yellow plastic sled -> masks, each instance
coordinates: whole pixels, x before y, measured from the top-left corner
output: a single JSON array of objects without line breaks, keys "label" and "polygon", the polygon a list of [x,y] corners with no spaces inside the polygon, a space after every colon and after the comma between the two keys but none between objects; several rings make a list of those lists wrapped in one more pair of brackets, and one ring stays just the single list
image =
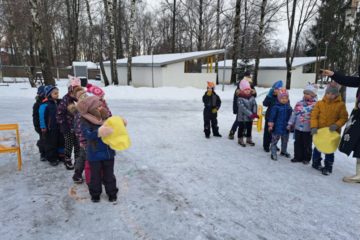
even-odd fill
[{"label": "yellow plastic sled", "polygon": [[130,147],[131,143],[127,130],[125,126],[122,118],[118,116],[112,116],[105,121],[104,125],[109,127],[113,129],[113,133],[105,137],[102,137],[102,141],[106,144],[110,146],[113,150],[118,150],[120,151],[128,149]]},{"label": "yellow plastic sled", "polygon": [[330,131],[329,127],[325,127],[318,130],[317,134],[313,135],[313,140],[314,144],[319,151],[323,153],[328,154],[334,153],[337,149],[340,142],[340,134],[336,131]]}]

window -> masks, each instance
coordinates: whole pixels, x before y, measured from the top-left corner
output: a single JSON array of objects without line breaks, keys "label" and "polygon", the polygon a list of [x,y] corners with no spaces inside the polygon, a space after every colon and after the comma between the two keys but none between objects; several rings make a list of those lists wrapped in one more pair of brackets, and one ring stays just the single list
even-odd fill
[{"label": "window", "polygon": [[303,73],[315,73],[316,65],[316,63],[312,63],[310,64],[304,65],[303,68]]},{"label": "window", "polygon": [[201,60],[203,59],[193,59],[191,60],[185,61],[184,68],[185,66],[184,72],[187,73],[201,73],[201,66],[203,61]]}]

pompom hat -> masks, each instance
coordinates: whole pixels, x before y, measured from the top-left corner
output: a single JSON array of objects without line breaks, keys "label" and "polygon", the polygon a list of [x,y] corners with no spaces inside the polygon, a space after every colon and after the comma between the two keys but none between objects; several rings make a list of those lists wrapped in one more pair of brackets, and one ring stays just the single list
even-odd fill
[{"label": "pompom hat", "polygon": [[87,87],[87,92],[90,93],[91,93],[96,96],[100,98],[104,96],[105,94],[105,93],[101,88],[91,84],[87,84],[86,89]]},{"label": "pompom hat", "polygon": [[247,80],[243,79],[242,81],[241,79],[239,86],[240,90],[244,91],[243,90],[251,89],[250,84]]}]

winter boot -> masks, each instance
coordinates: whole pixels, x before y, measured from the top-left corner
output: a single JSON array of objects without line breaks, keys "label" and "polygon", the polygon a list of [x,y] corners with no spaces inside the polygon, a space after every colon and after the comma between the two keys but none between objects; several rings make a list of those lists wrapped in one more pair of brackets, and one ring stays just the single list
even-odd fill
[{"label": "winter boot", "polygon": [[285,152],[280,152],[280,156],[283,156],[287,158],[290,158],[291,156],[289,153]]},{"label": "winter boot", "polygon": [[271,154],[271,159],[275,161],[279,160],[277,159],[277,155],[275,154]]},{"label": "winter boot", "polygon": [[109,202],[116,202],[117,200],[117,196],[115,195],[110,195],[109,198]]},{"label": "winter boot", "polygon": [[75,172],[72,178],[74,183],[80,184],[84,182],[83,181],[82,174],[80,173],[75,170]]},{"label": "winter boot", "polygon": [[74,169],[74,165],[72,164],[72,160],[70,159],[65,159],[64,164],[67,170],[73,170]]},{"label": "winter boot", "polygon": [[205,128],[204,130],[205,136],[206,138],[210,138],[210,129]]},{"label": "winter boot", "polygon": [[100,202],[100,196],[92,196],[91,199],[91,201],[95,203]]},{"label": "winter boot", "polygon": [[320,159],[313,159],[312,162],[312,167],[317,170],[321,171],[323,167],[322,168],[321,162],[322,158],[318,158]]},{"label": "winter boot", "polygon": [[246,143],[245,145],[243,138],[241,137],[242,138],[238,138],[238,144],[242,146],[242,147],[246,147]]},{"label": "winter boot", "polygon": [[59,160],[55,159],[57,160],[49,161],[49,162],[51,166],[57,166],[59,164]]},{"label": "winter boot", "polygon": [[234,133],[235,132],[231,131],[230,130],[228,138],[231,140],[235,139],[234,138]]},{"label": "winter boot", "polygon": [[349,183],[360,183],[360,158],[357,159],[356,168],[356,175],[352,176],[346,177],[343,178],[343,181]]},{"label": "winter boot", "polygon": [[322,174],[328,176],[326,175],[330,175],[330,174],[332,171],[333,170],[329,171],[331,170],[327,167],[325,167],[321,169]]},{"label": "winter boot", "polygon": [[255,143],[253,142],[251,137],[247,137],[246,142],[248,144],[251,146],[255,146]]},{"label": "winter boot", "polygon": [[296,159],[295,157],[290,160],[292,163],[296,163],[301,162],[303,161]]}]

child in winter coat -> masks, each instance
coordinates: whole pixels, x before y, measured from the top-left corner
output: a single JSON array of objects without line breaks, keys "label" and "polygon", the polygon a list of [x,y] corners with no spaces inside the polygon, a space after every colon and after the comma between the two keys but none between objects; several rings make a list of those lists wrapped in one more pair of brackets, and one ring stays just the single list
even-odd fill
[{"label": "child in winter coat", "polygon": [[100,100],[97,96],[91,96],[84,99],[77,104],[77,108],[81,116],[81,131],[87,142],[86,147],[86,156],[91,167],[91,178],[89,186],[89,190],[92,202],[99,202],[102,189],[102,183],[104,184],[106,192],[109,197],[109,201],[113,202],[117,200],[117,195],[118,189],[116,186],[116,179],[114,173],[114,163],[115,151],[102,141],[101,137],[107,136],[114,131],[110,128],[103,125],[103,124],[108,115],[107,111],[102,108],[102,104]]},{"label": "child in winter coat", "polygon": [[[338,86],[334,81],[327,86],[323,99],[317,102],[311,114],[311,135],[317,134],[317,130],[320,128],[329,127],[330,131],[337,131],[340,133],[342,127],[346,122],[348,117],[348,113],[345,105],[340,96]],[[334,153],[330,154],[325,154],[325,165],[326,166],[322,167],[321,162],[321,154],[315,146],[313,151],[312,162],[312,167],[316,169],[321,171],[323,175],[329,175],[332,171],[334,160]]]},{"label": "child in winter coat", "polygon": [[73,170],[74,168],[71,157],[74,148],[74,153],[75,163],[78,159],[80,150],[79,143],[74,132],[74,114],[70,111],[69,111],[72,106],[74,106],[77,99],[75,98],[74,91],[77,88],[82,89],[80,85],[80,79],[69,75],[68,93],[63,97],[58,106],[57,111],[57,121],[60,126],[60,130],[64,137],[65,143],[65,159],[64,164],[67,170]]},{"label": "child in winter coat", "polygon": [[239,128],[238,131],[238,142],[241,146],[245,147],[246,145],[243,139],[245,130],[246,132],[246,143],[253,147],[255,144],[251,138],[252,126],[252,122],[254,118],[258,118],[257,111],[257,105],[255,99],[252,94],[250,84],[247,80],[242,80],[240,83],[240,88],[238,100],[238,110],[237,119]]},{"label": "child in winter coat", "polygon": [[317,99],[317,86],[309,83],[305,88],[303,92],[304,95],[302,100],[296,103],[294,110],[292,114],[288,123],[288,130],[295,128],[294,157],[290,162],[302,162],[307,165],[310,162],[312,153],[312,140],[310,124],[311,113],[316,103]]},{"label": "child in winter coat", "polygon": [[268,125],[269,118],[272,107],[277,103],[277,94],[280,88],[282,88],[283,84],[281,80],[275,82],[265,98],[263,102],[263,106],[267,107],[267,109],[265,115],[265,123],[263,139],[263,147],[265,152],[269,152],[270,150],[271,137],[271,133],[269,132]]},{"label": "child in winter coat", "polygon": [[[240,91],[240,83],[239,83],[234,93],[233,102],[233,112],[236,116],[236,118],[230,130],[228,138],[231,140],[235,139],[234,138],[235,133],[238,127],[239,122],[238,122],[237,118],[238,108],[238,99]],[[249,82],[251,89],[251,94],[255,99],[257,95],[254,85],[253,87],[253,84],[250,72],[249,73],[248,71],[244,73],[244,78],[241,80],[245,80]]]},{"label": "child in winter coat", "polygon": [[214,92],[215,84],[212,82],[207,82],[207,90],[204,95],[202,99],[204,104],[203,116],[204,118],[204,130],[205,136],[206,138],[210,138],[210,122],[213,133],[213,136],[218,137],[222,137],[219,133],[219,129],[217,119],[217,113],[221,105],[221,101],[219,96]]},{"label": "child in winter coat", "polygon": [[39,108],[39,117],[40,125],[42,136],[44,140],[45,152],[45,156],[52,166],[58,165],[59,161],[64,161],[64,141],[63,136],[60,131],[60,127],[56,121],[57,106],[59,102],[58,98],[59,94],[58,88],[49,84],[48,86],[45,86],[45,94],[46,98],[43,102]]},{"label": "child in winter coat", "polygon": [[42,161],[46,161],[45,155],[44,142],[42,138],[41,130],[40,126],[39,115],[39,108],[43,101],[45,97],[44,86],[40,86],[37,91],[36,101],[33,106],[33,111],[32,115],[33,119],[33,123],[35,131],[39,134],[39,140],[37,141],[37,145],[39,149],[40,155],[40,160]]},{"label": "child in winter coat", "polygon": [[277,97],[278,101],[271,109],[268,124],[268,130],[272,133],[271,148],[271,159],[277,161],[277,143],[281,138],[281,150],[280,155],[289,158],[290,154],[287,151],[287,145],[289,136],[289,132],[287,129],[287,125],[289,120],[292,113],[292,109],[289,103],[289,96],[287,90],[284,88],[278,89]]}]

